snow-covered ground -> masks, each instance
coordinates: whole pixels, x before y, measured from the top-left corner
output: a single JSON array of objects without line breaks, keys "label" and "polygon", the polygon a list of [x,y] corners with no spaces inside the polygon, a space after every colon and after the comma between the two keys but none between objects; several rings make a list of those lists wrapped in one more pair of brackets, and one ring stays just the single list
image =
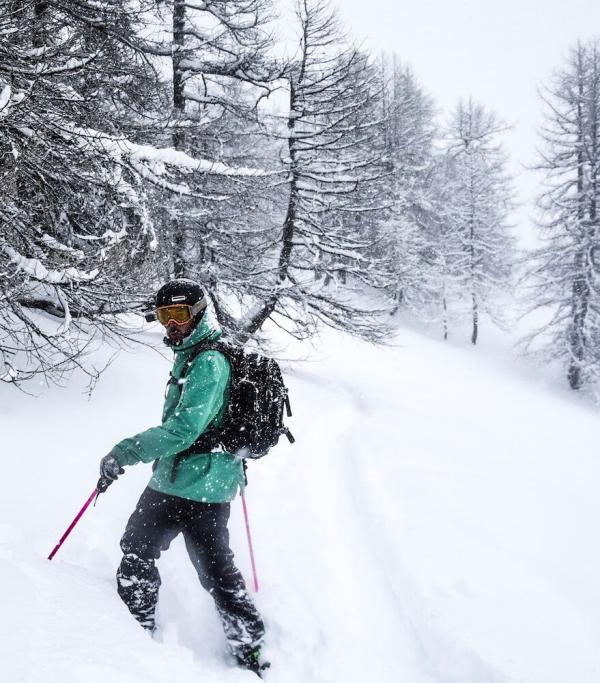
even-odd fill
[{"label": "snow-covered ground", "polygon": [[[600,679],[600,471],[599,416],[593,408],[514,361],[504,342],[475,349],[450,345],[404,328],[394,348],[374,348],[330,331],[322,335],[317,347],[295,344],[286,350],[288,358],[306,358],[286,365],[294,412],[290,425],[298,443],[284,443],[266,459],[251,464],[247,491],[261,588],[255,599],[268,625],[269,682],[402,683],[597,683]],[[0,482],[0,680],[12,683],[120,683],[252,681],[255,675],[233,668],[224,657],[225,641],[209,598],[200,588],[179,538],[159,562],[163,582],[159,611],[163,642],[152,641],[134,622],[116,595],[114,573],[120,558],[118,542],[127,519],[150,474],[147,466],[132,468],[90,509],[51,564],[46,556],[95,485],[98,459],[118,440],[157,422],[169,362],[155,351],[140,348],[136,353],[120,353],[88,401],[78,379],[67,389],[45,389],[37,399],[4,386],[0,390],[3,457]],[[251,578],[239,500],[232,507],[232,542],[241,569]]]}]

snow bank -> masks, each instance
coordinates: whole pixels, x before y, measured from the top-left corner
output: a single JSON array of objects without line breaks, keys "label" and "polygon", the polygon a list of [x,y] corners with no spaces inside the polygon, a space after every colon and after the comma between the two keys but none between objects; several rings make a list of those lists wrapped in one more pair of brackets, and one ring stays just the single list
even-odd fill
[{"label": "snow bank", "polygon": [[[288,357],[308,356],[308,362],[287,364],[294,416],[290,425],[297,441],[250,465],[248,498],[262,592],[255,597],[268,625],[267,653],[273,663],[269,682],[502,683],[596,683],[600,678],[600,551],[594,542],[600,505],[597,489],[600,467],[595,451],[598,415],[566,392],[532,380],[499,349],[461,349],[404,330],[395,349],[376,349],[334,333],[324,334],[316,351],[299,344],[287,349]],[[68,391],[46,390],[36,399],[0,386],[4,454],[0,501],[0,583],[4,616],[0,626],[0,679],[13,682],[188,681],[256,681],[252,674],[232,668],[223,657],[225,642],[209,598],[199,586],[179,538],[159,562],[163,582],[159,612],[163,642],[152,641],[131,618],[116,596],[113,576],[120,557],[118,542],[126,521],[150,473],[147,466],[132,468],[90,510],[52,563],[44,559],[95,483],[97,462],[117,440],[157,421],[170,362],[153,350],[133,354],[122,354],[109,368],[89,403],[74,384]],[[232,508],[232,544],[242,570],[250,576],[239,500]]]}]

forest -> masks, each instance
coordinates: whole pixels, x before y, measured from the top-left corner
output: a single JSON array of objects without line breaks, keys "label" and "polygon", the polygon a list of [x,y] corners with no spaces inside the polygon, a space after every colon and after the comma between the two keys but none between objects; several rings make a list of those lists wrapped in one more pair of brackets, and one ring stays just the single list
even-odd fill
[{"label": "forest", "polygon": [[261,329],[267,319],[298,340],[307,339],[324,325],[376,343],[386,343],[399,311],[436,326],[443,339],[467,331],[475,346],[486,323],[508,326],[507,299],[516,297],[522,310],[537,312],[538,323],[523,340],[523,348],[541,360],[559,363],[572,390],[595,384],[600,370],[600,285],[599,274],[600,51],[598,41],[576,43],[540,93],[539,153],[535,168],[543,179],[533,211],[538,219],[536,248],[525,252],[517,246],[520,226],[514,223],[515,194],[504,143],[511,127],[484,103],[465,96],[452,111],[442,113],[401,54],[369,53],[341,25],[335,7],[322,0],[297,0],[293,12],[280,17],[272,0],[2,0],[0,10],[0,380],[20,386],[35,376],[63,384],[76,366],[95,379],[98,371],[85,362],[92,342],[133,340],[158,285],[172,277],[188,277],[204,285],[222,329],[239,343],[265,344]]}]

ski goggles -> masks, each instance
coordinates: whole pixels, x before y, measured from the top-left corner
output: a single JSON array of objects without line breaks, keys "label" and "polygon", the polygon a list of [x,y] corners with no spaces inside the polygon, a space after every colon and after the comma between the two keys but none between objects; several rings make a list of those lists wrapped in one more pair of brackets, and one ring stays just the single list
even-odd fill
[{"label": "ski goggles", "polygon": [[206,308],[206,299],[202,300],[193,305],[183,304],[177,304],[159,307],[156,311],[157,320],[165,327],[172,322],[179,325],[188,324],[195,316]]}]

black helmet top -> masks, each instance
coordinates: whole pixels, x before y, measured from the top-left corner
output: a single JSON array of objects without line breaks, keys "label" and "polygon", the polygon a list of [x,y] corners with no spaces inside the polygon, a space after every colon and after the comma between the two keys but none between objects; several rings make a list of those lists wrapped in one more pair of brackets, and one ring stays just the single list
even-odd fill
[{"label": "black helmet top", "polygon": [[184,278],[180,278],[169,281],[158,290],[155,301],[156,308],[177,304],[186,304],[192,306],[201,302],[206,304],[205,295],[203,289],[196,283],[192,280]]}]

